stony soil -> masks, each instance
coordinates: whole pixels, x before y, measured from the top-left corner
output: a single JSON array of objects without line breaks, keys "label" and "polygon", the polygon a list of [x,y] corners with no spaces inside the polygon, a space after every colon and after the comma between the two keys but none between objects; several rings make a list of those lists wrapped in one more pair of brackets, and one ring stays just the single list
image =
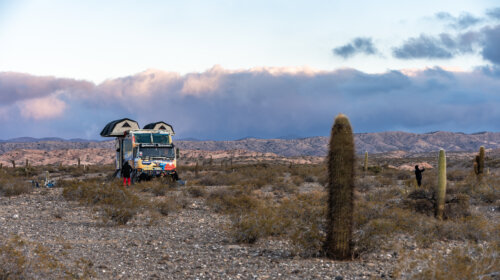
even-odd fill
[{"label": "stony soil", "polygon": [[233,243],[230,237],[224,229],[228,222],[226,216],[215,214],[206,206],[203,199],[190,198],[186,208],[174,213],[151,220],[151,216],[146,213],[137,216],[125,226],[113,226],[104,224],[94,211],[75,202],[68,202],[61,195],[62,189],[37,189],[32,193],[9,198],[0,197],[0,217],[1,237],[6,238],[14,234],[27,241],[41,244],[49,249],[49,253],[55,256],[67,266],[71,266],[81,258],[92,261],[96,279],[374,279],[390,278],[390,274],[397,260],[396,253],[370,256],[368,261],[358,259],[354,261],[346,262],[333,261],[325,258],[303,258],[292,255],[286,242],[281,240],[265,239],[251,245]]}]

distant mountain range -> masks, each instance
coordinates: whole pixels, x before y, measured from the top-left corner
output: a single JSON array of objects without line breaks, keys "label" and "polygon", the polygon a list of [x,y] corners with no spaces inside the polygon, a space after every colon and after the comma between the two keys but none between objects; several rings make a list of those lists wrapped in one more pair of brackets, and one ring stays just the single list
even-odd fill
[{"label": "distant mountain range", "polygon": [[[355,134],[356,151],[363,154],[366,150],[370,153],[380,153],[400,150],[415,153],[429,152],[436,151],[442,148],[449,152],[472,151],[477,151],[481,145],[489,149],[500,149],[500,132],[483,132],[471,134],[438,131],[422,134],[399,132],[363,133]],[[315,156],[322,156],[326,155],[329,138],[322,136],[315,137],[288,139],[266,139],[248,138],[230,141],[217,141],[181,140],[175,142],[180,149],[189,150],[232,150],[239,149],[265,153],[269,152],[284,156],[300,156],[304,155]],[[60,138],[45,138],[39,139],[27,137],[0,141],[0,154],[17,149],[34,149],[49,150],[95,148],[107,148],[112,149],[114,145],[113,141],[96,141],[80,139],[65,140]]]},{"label": "distant mountain range", "polygon": [[14,138],[6,140],[0,140],[0,144],[1,142],[6,143],[4,142],[13,143],[24,143],[43,142],[51,141],[58,142],[100,142],[96,140],[81,139],[81,138],[66,139],[55,137],[36,138],[30,137],[17,137],[19,138]]}]

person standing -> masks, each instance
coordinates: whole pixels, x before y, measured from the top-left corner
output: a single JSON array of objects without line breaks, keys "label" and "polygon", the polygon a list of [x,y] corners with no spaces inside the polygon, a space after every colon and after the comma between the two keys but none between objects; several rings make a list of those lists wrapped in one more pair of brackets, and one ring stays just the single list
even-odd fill
[{"label": "person standing", "polygon": [[426,171],[425,170],[425,168],[421,169],[420,170],[418,165],[416,165],[415,168],[415,174],[417,182],[418,187],[422,186],[421,185],[422,177],[422,172]]},{"label": "person standing", "polygon": [[132,185],[131,184],[131,180],[130,175],[131,177],[132,168],[129,164],[128,161],[125,161],[122,167],[122,171],[121,171],[123,179],[123,184],[124,188],[127,184],[127,180],[128,182],[128,186]]}]

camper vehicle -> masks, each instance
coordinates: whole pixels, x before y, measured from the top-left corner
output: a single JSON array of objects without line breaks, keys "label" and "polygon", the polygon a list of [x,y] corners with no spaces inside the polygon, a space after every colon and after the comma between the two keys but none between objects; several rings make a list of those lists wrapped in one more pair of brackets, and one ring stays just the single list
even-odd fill
[{"label": "camper vehicle", "polygon": [[127,161],[131,165],[133,170],[131,175],[132,181],[143,180],[147,180],[154,177],[165,176],[170,176],[173,180],[178,181],[178,176],[176,171],[177,159],[179,155],[171,139],[175,134],[172,126],[164,122],[158,122],[149,124],[140,129],[139,125],[136,121],[126,118],[118,120],[112,121],[105,126],[100,135],[104,137],[115,137],[116,161],[116,169],[115,176],[120,176],[121,171],[123,164]]}]

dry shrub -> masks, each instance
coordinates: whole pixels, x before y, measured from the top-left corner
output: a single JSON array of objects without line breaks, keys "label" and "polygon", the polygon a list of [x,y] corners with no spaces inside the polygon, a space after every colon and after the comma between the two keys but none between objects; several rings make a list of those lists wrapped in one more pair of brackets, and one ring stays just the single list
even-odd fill
[{"label": "dry shrub", "polygon": [[284,200],[278,209],[279,219],[286,221],[283,225],[287,226],[283,230],[291,241],[294,253],[304,256],[318,256],[321,252],[326,234],[325,226],[326,220],[326,196],[324,192],[313,192],[305,194],[299,194],[289,199]]},{"label": "dry shrub", "polygon": [[283,174],[285,167],[280,165],[271,165],[264,163],[258,163],[260,164],[238,165],[233,167],[231,172],[221,171],[216,171],[206,172],[202,174],[200,172],[200,178],[193,180],[192,184],[196,185],[211,186],[234,186],[243,185],[252,188],[260,188],[266,185],[271,185],[279,181],[279,177],[275,174]]},{"label": "dry shrub", "polygon": [[462,181],[471,175],[471,171],[456,169],[457,170],[453,170],[447,171],[447,180],[452,181]]},{"label": "dry shrub", "polygon": [[279,230],[283,227],[279,225],[282,221],[277,218],[276,211],[273,206],[269,205],[264,206],[260,205],[244,212],[234,212],[231,216],[231,223],[232,221],[231,230],[232,234],[237,242],[253,243],[263,236],[269,236],[278,235],[283,233]]},{"label": "dry shrub", "polygon": [[300,176],[295,176],[297,175],[291,177],[291,179],[292,183],[296,186],[299,186],[303,184],[304,182],[304,178]]},{"label": "dry shrub", "polygon": [[31,193],[32,189],[31,184],[22,179],[14,177],[6,176],[2,176],[0,179],[0,195],[8,197],[20,195],[26,193]]},{"label": "dry shrub", "polygon": [[192,186],[194,187],[189,187],[186,189],[186,193],[190,195],[191,197],[196,198],[201,197],[205,197],[207,194],[205,187],[201,186]]},{"label": "dry shrub", "polygon": [[185,207],[187,203],[184,203],[184,200],[180,199],[177,197],[172,196],[168,196],[155,203],[155,207],[158,212],[163,215],[166,216],[171,213],[174,212],[178,211],[180,209]]},{"label": "dry shrub", "polygon": [[401,170],[396,173],[396,179],[399,180],[408,180],[414,178],[413,172],[409,171],[405,171]]},{"label": "dry shrub", "polygon": [[140,209],[146,207],[145,203],[129,190],[119,186],[115,183],[102,183],[95,181],[88,181],[86,182],[74,182],[65,187],[63,191],[63,196],[68,200],[73,200],[89,206],[97,206],[97,210],[101,210],[103,221],[111,221],[117,224],[122,225],[126,224]]},{"label": "dry shrub", "polygon": [[282,181],[272,185],[272,191],[277,192],[292,194],[297,193],[298,189],[297,185],[291,183],[287,183],[287,182]]},{"label": "dry shrub", "polygon": [[500,250],[498,244],[485,245],[487,246],[473,245],[453,249],[449,254],[433,254],[426,252],[413,252],[402,255],[399,259],[396,269],[393,273],[394,277],[400,279],[434,279],[438,280],[459,279],[478,279],[489,280],[498,279],[500,276],[498,269],[500,266],[500,258],[499,254]]},{"label": "dry shrub", "polygon": [[[461,203],[466,204],[467,199],[464,195],[457,204],[460,209],[454,218],[442,221],[435,219],[433,215],[415,213],[415,209],[409,208],[405,202],[398,203],[396,200],[388,201],[381,199],[377,200],[375,199],[369,200],[361,199],[356,202],[355,223],[355,243],[357,252],[360,254],[371,252],[381,249],[394,249],[392,242],[397,240],[396,236],[401,234],[413,236],[420,246],[427,247],[433,243],[440,240],[481,241],[496,241],[500,235],[499,223],[486,220],[483,216],[477,215],[465,215],[462,211],[466,206],[460,206]],[[427,201],[428,192],[420,190],[410,194],[417,200]],[[434,208],[428,209],[429,205],[421,206],[418,207],[424,207],[432,213]],[[451,216],[450,211],[447,215]]]},{"label": "dry shrub", "polygon": [[54,256],[49,251],[46,247],[38,243],[25,241],[18,236],[13,236],[7,240],[0,240],[0,279],[61,279],[65,278],[82,279],[87,279],[96,275],[92,269],[92,263],[83,259],[75,264],[74,267],[66,267]]},{"label": "dry shrub", "polygon": [[394,183],[393,179],[389,177],[382,176],[378,176],[374,178],[377,180],[379,184],[384,187],[393,185]]},{"label": "dry shrub", "polygon": [[357,177],[355,182],[356,190],[360,192],[366,192],[371,190],[374,188],[380,187],[382,186],[380,182],[372,177]]},{"label": "dry shrub", "polygon": [[260,238],[272,236],[281,236],[290,240],[293,247],[293,253],[305,256],[316,256],[321,253],[321,249],[325,236],[324,223],[325,225],[326,195],[322,192],[311,192],[311,193],[295,195],[284,199],[278,203],[273,203],[269,200],[258,200],[252,204],[252,207],[246,207],[237,211],[232,211],[230,216],[231,222],[231,232],[237,242],[253,243]]},{"label": "dry shrub", "polygon": [[220,213],[224,213],[243,212],[251,210],[257,208],[261,202],[261,201],[251,195],[249,190],[242,187],[230,187],[228,188],[221,188],[214,191],[209,194],[207,198],[207,203],[215,212]]},{"label": "dry shrub", "polygon": [[367,170],[373,175],[374,174],[378,174],[382,172],[382,167],[378,166],[368,166]]},{"label": "dry shrub", "polygon": [[146,181],[142,181],[133,185],[132,187],[134,190],[138,190],[143,192],[147,192],[151,193],[156,196],[165,196],[169,190],[173,188],[173,184],[169,184],[171,183],[166,179],[152,179],[154,180]]}]

